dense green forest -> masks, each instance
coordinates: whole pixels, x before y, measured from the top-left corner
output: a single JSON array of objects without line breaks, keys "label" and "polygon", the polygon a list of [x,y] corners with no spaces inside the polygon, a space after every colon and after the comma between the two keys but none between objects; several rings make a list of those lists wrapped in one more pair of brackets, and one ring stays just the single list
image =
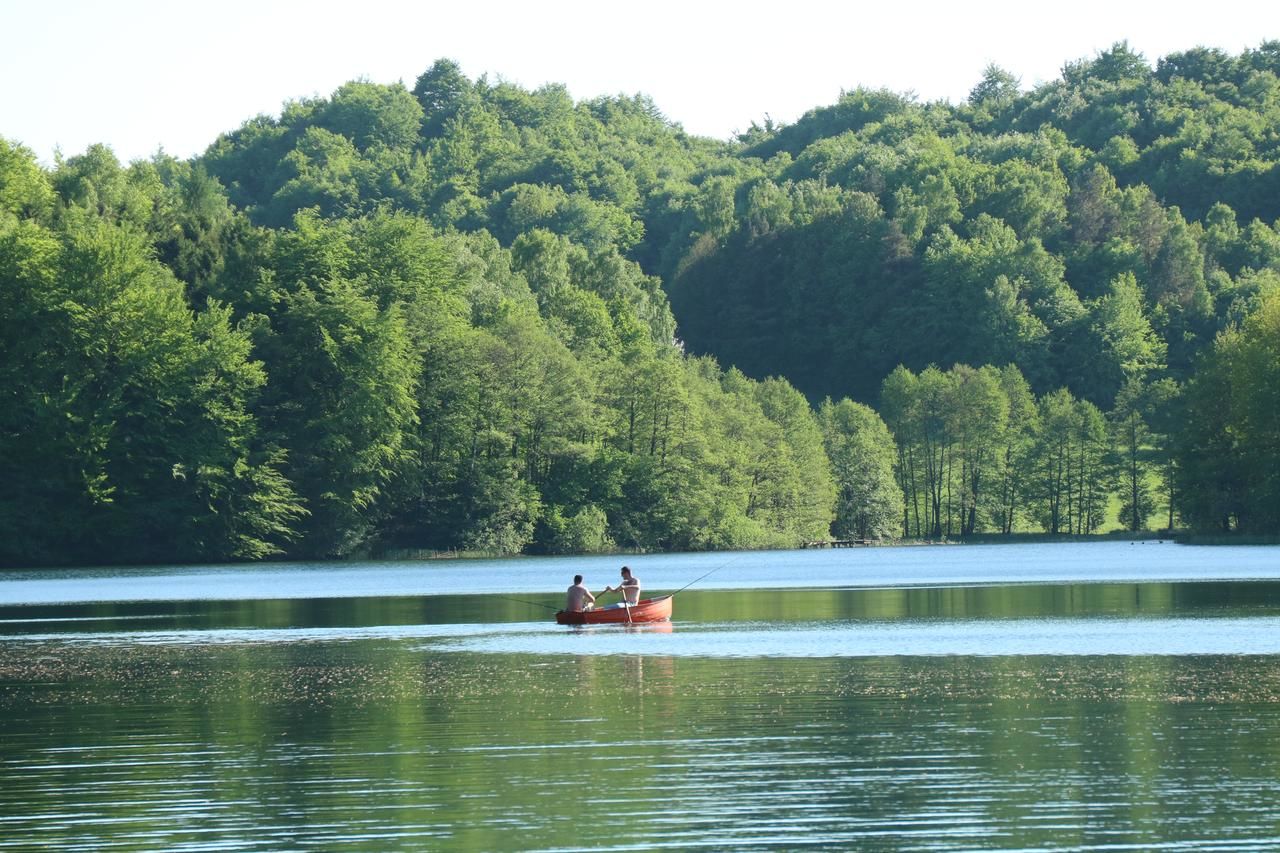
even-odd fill
[{"label": "dense green forest", "polygon": [[246,122],[188,162],[162,155],[124,165],[103,145],[44,167],[17,140],[0,140],[0,560],[11,565],[346,555],[407,549],[461,549],[503,553],[787,546],[825,537],[934,537],[1034,530],[1060,534],[1172,526],[1270,532],[1280,525],[1280,42],[1234,56],[1200,48],[1148,62],[1125,45],[1065,66],[1061,78],[1025,92],[1011,73],[991,66],[962,105],[858,89],[786,126],[766,122],[727,142],[689,136],[643,96],[574,101],[564,88],[467,79],[450,60],[435,61],[411,86],[359,81]]}]

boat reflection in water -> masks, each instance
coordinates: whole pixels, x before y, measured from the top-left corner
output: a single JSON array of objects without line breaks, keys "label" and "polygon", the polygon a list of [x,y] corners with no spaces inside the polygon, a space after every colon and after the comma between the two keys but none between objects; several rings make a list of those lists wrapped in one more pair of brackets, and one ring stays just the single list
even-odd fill
[{"label": "boat reflection in water", "polygon": [[648,623],[634,623],[621,626],[627,633],[666,634],[672,633],[674,629],[673,623],[668,620]]}]

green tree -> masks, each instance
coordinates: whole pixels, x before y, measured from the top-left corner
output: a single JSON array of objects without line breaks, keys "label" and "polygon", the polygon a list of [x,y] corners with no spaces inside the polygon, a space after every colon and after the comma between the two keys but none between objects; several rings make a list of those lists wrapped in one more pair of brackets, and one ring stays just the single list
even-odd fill
[{"label": "green tree", "polygon": [[361,152],[376,145],[388,148],[406,148],[416,143],[423,120],[424,109],[417,99],[401,85],[380,85],[365,81],[345,83],[338,89],[320,112],[318,119],[320,125],[352,141]]},{"label": "green tree", "polygon": [[1099,399],[1107,400],[1127,382],[1142,379],[1151,373],[1164,367],[1165,343],[1155,333],[1145,314],[1141,291],[1132,273],[1125,273],[1113,280],[1109,293],[1091,306],[1091,330],[1099,342],[1096,351],[1099,361],[1092,384]]},{"label": "green tree", "polygon": [[1009,401],[1003,390],[999,371],[989,366],[978,369],[956,364],[949,374],[954,387],[950,414],[952,425],[949,430],[956,444],[953,454],[960,467],[957,483],[961,535],[971,535],[979,529],[981,511],[985,523],[995,496],[993,489],[1001,438],[1008,427]]},{"label": "green tree", "polygon": [[0,137],[0,211],[19,218],[42,220],[51,213],[55,196],[47,176],[40,168],[33,153],[29,149]]},{"label": "green tree", "polygon": [[0,229],[0,280],[7,282],[0,340],[7,342],[0,384],[8,400],[0,424],[6,482],[10,483],[0,515],[6,543],[0,561],[13,563],[130,562],[182,559],[255,558],[281,552],[303,512],[291,486],[281,473],[282,454],[263,438],[251,409],[265,380],[261,364],[251,359],[248,332],[232,327],[230,310],[212,303],[200,314],[188,309],[181,285],[154,259],[139,231],[92,215],[69,214],[58,234],[28,222]]},{"label": "green tree", "polygon": [[895,471],[904,500],[902,527],[904,537],[921,535],[921,505],[922,489],[916,478],[917,469],[916,451],[919,440],[918,377],[904,366],[899,365],[883,380],[881,396],[881,412],[895,439],[897,454]]},{"label": "green tree", "polygon": [[369,541],[379,520],[378,498],[411,452],[406,440],[417,420],[415,392],[419,374],[413,339],[400,302],[383,306],[365,281],[351,278],[353,251],[349,240],[335,239],[340,232],[306,216],[296,219],[296,228],[277,243],[273,272],[277,286],[272,318],[258,327],[257,342],[271,378],[261,408],[265,424],[288,453],[287,474],[305,500],[311,514],[303,529],[302,552],[315,555],[345,555]]},{"label": "green tree", "polygon": [[780,428],[786,459],[790,460],[790,470],[770,489],[763,490],[759,503],[768,509],[770,527],[784,535],[788,544],[824,537],[831,527],[836,491],[830,464],[824,448],[824,434],[807,400],[784,379],[770,378],[751,387],[766,419]]},{"label": "green tree", "polygon": [[1115,406],[1111,414],[1112,428],[1115,433],[1120,454],[1121,484],[1122,482],[1120,520],[1130,531],[1146,530],[1148,520],[1154,511],[1155,507],[1149,484],[1149,471],[1152,436],[1147,422],[1151,405],[1148,399],[1148,390],[1137,378],[1128,381],[1117,396]]},{"label": "green tree", "polygon": [[1280,372],[1280,293],[1267,293],[1259,306],[1239,327],[1229,328],[1219,336],[1187,387],[1187,424],[1181,456],[1186,482],[1181,503],[1186,519],[1199,528],[1273,532],[1280,528],[1280,426]]},{"label": "green tree", "polygon": [[1036,512],[1043,527],[1051,534],[1064,533],[1084,534],[1095,532],[1105,521],[1105,510],[1113,478],[1106,421],[1099,409],[1088,401],[1076,401],[1065,388],[1041,398],[1039,405],[1039,431],[1035,449],[1036,460],[1034,472],[1039,484],[1035,501]]},{"label": "green tree", "polygon": [[997,109],[1010,105],[1018,95],[1020,80],[1010,72],[992,63],[984,69],[982,80],[971,89],[968,100],[972,106],[983,106],[989,109]]},{"label": "green tree", "polygon": [[54,189],[66,205],[114,221],[142,227],[147,225],[151,216],[154,198],[161,188],[158,176],[146,166],[122,167],[112,151],[105,145],[92,145],[82,154],[58,162],[51,179]]},{"label": "green tree", "polygon": [[457,63],[448,59],[439,59],[416,80],[413,93],[421,105],[424,115],[423,133],[430,137],[438,134],[449,119],[456,115],[472,88],[472,84],[461,71]]},{"label": "green tree", "polygon": [[828,398],[818,411],[827,454],[830,459],[837,490],[836,514],[833,531],[837,537],[865,539],[895,538],[902,525],[904,509],[903,495],[893,471],[899,453],[892,435],[878,414],[869,407],[846,399],[834,404]]},{"label": "green tree", "polygon": [[1039,482],[1037,508],[1037,514],[1043,527],[1052,534],[1071,530],[1070,500],[1074,493],[1072,473],[1073,455],[1072,451],[1073,437],[1080,432],[1080,422],[1076,402],[1064,388],[1042,398],[1039,403],[1040,432],[1037,437],[1036,458],[1036,475]]},{"label": "green tree", "polygon": [[1035,455],[1035,437],[1039,432],[1039,412],[1036,401],[1029,384],[1015,365],[1010,364],[1000,369],[999,378],[1002,393],[1008,402],[1008,418],[1005,429],[997,438],[996,473],[998,480],[998,495],[997,530],[1008,535],[1027,517],[1029,500],[1032,487]]}]

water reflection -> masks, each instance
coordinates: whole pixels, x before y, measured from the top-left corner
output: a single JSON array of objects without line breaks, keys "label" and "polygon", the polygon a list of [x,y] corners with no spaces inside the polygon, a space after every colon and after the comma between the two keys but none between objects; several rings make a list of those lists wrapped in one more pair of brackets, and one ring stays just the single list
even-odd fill
[{"label": "water reflection", "polygon": [[491,595],[131,602],[0,607],[0,849],[482,849],[487,850],[824,848],[965,850],[981,847],[1045,849],[1277,849],[1280,837],[1280,582],[1125,583],[890,588],[691,590],[681,593],[674,624],[555,626],[544,608]]},{"label": "water reflection", "polygon": [[[691,590],[679,594],[672,623],[632,626],[641,631],[665,631],[669,626],[746,622],[777,625],[847,621],[897,621],[1149,617],[1280,616],[1280,581],[1119,584],[1119,583],[948,587],[944,588]],[[301,631],[378,628],[390,635],[396,627],[453,626],[465,632],[469,626],[513,623],[551,625],[551,615],[561,595],[519,601],[500,595],[437,596],[415,597],[142,602],[109,602],[73,605],[13,605],[0,607],[0,636],[39,633],[254,630]],[[615,631],[614,626],[579,626],[566,631]]]},{"label": "water reflection", "polygon": [[[1089,849],[1172,846],[1265,849],[1276,844],[1280,776],[1280,668],[1275,657],[1042,658],[706,659],[657,655],[553,656],[427,652],[396,641],[368,640],[329,646],[89,646],[77,643],[2,645],[0,711],[4,713],[0,850],[42,847],[186,849],[338,848],[382,850],[441,846],[490,850],[793,847],[972,849],[993,846]],[[58,657],[38,679],[14,680],[18,659],[37,652]]]},{"label": "water reflection", "polygon": [[598,655],[631,654],[759,658],[927,656],[950,655],[1002,656],[1017,655],[1280,655],[1280,617],[1181,619],[1082,619],[852,623],[734,623],[691,626],[680,630],[679,636],[639,642],[626,631],[603,631],[587,635],[532,631],[513,632],[496,630],[423,647],[431,649],[499,653]]},{"label": "water reflection", "polygon": [[687,623],[678,628],[673,624],[562,627],[540,623],[386,626],[355,628],[238,629],[25,633],[8,643],[50,643],[121,647],[148,646],[259,646],[298,647],[374,641],[411,643],[413,648],[435,652],[582,656],[641,655],[678,657],[803,658],[965,655],[982,656],[1035,655],[1280,655],[1280,616],[1196,618],[1068,618],[1046,619]]},{"label": "water reflection", "polygon": [[[675,630],[674,622],[669,621],[658,621],[660,622],[599,624],[591,625],[587,624],[579,625],[565,626],[570,634],[591,636],[595,635],[604,636],[613,636],[619,633],[632,635],[655,634],[672,634]],[[566,632],[556,631],[557,636]]]}]

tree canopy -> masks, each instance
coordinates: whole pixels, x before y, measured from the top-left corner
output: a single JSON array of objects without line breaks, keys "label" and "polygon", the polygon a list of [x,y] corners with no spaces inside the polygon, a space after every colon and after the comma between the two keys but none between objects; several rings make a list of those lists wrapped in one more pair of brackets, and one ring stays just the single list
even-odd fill
[{"label": "tree canopy", "polygon": [[411,87],[360,80],[247,121],[188,162],[163,156],[124,165],[102,144],[43,168],[21,144],[0,139],[0,540],[0,563],[16,564],[341,555],[391,549],[473,549],[495,552],[788,546],[833,535],[957,536],[1031,529],[1076,533],[1160,523],[1271,532],[1277,528],[1273,324],[1280,270],[1280,47],[1271,41],[1237,55],[1199,48],[1149,61],[1124,43],[1064,66],[1061,78],[1031,88],[993,64],[958,105],[861,87],[785,126],[770,121],[726,142],[689,136],[643,94],[576,101],[558,84],[528,90],[500,79],[469,79],[447,58],[430,65]]}]

